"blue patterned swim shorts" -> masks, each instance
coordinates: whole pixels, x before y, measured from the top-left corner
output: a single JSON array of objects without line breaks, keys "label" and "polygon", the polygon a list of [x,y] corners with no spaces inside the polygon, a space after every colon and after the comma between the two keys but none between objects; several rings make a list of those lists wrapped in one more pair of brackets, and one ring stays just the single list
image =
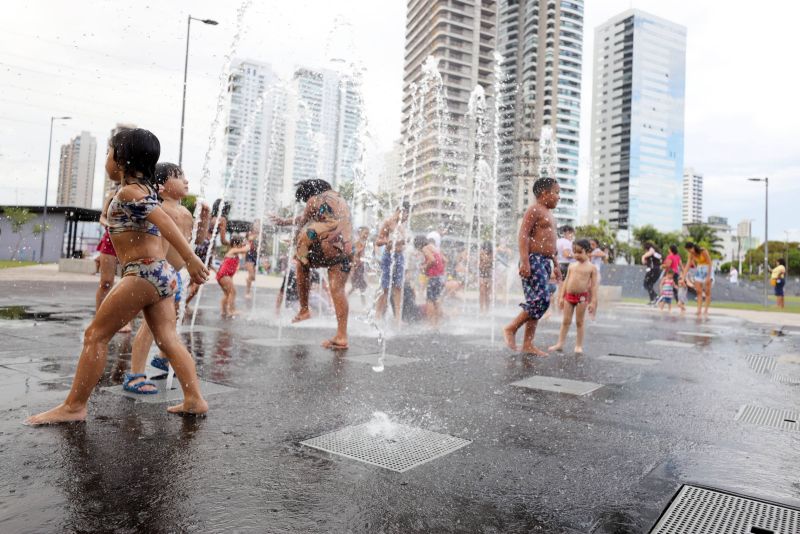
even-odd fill
[{"label": "blue patterned swim shorts", "polygon": [[150,258],[146,258],[126,264],[123,269],[123,277],[128,276],[136,276],[150,282],[156,289],[161,298],[165,298],[173,295],[177,289],[176,273],[173,267],[164,259],[157,260]]},{"label": "blue patterned swim shorts", "polygon": [[538,320],[545,314],[549,307],[550,303],[550,293],[548,290],[548,285],[552,268],[552,263],[550,258],[537,253],[531,253],[528,257],[531,269],[531,275],[527,278],[522,278],[522,285],[525,298],[525,302],[519,305],[528,313],[531,320]]}]

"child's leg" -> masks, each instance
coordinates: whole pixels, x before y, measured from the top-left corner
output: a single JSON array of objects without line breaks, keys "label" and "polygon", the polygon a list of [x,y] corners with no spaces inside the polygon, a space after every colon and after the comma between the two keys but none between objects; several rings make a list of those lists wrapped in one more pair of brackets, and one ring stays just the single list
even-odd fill
[{"label": "child's leg", "polygon": [[515,338],[516,333],[521,326],[531,319],[530,318],[529,314],[523,310],[514,318],[510,324],[505,327],[503,331],[506,344],[510,349],[516,351],[517,349]]},{"label": "child's leg", "polygon": [[575,306],[569,302],[565,301],[564,302],[562,323],[560,329],[558,342],[549,348],[549,350],[561,351],[565,342],[568,331],[572,321],[572,317]]},{"label": "child's leg", "polygon": [[159,299],[157,291],[151,283],[138,277],[129,276],[122,279],[109,293],[103,301],[94,319],[85,332],[83,346],[71,388],[64,402],[55,408],[28,418],[25,423],[36,425],[85,420],[88,400],[92,391],[104,372],[107,357],[108,343],[117,331],[136,316],[143,307]]},{"label": "child's leg", "polygon": [[585,322],[584,321],[586,311],[589,304],[585,303],[579,303],[575,308],[576,336],[575,354],[583,354],[584,326]]},{"label": "child's leg", "polygon": [[194,361],[190,354],[179,338],[175,326],[175,311],[173,299],[165,298],[145,308],[144,313],[147,322],[159,347],[169,360],[177,376],[183,392],[184,399],[182,403],[168,408],[170,413],[203,414],[208,411],[208,406],[201,394]]},{"label": "child's leg", "polygon": [[311,316],[308,303],[310,286],[309,281],[310,269],[298,264],[296,271],[296,285],[300,307],[299,311],[292,320],[292,322],[297,322],[311,318]]},{"label": "child's leg", "polygon": [[658,306],[660,311],[663,311],[664,305],[665,304],[663,300],[660,300]]},{"label": "child's leg", "polygon": [[255,279],[255,264],[250,262],[245,263],[246,270],[248,274],[246,282],[246,297],[250,297],[252,290],[252,285]]},{"label": "child's leg", "polygon": [[523,340],[523,344],[520,350],[521,352],[543,357],[548,355],[547,353],[537,348],[534,344],[534,340],[536,329],[538,324],[538,320],[529,319],[525,324]]},{"label": "child's leg", "polygon": [[345,289],[349,273],[341,271],[341,265],[337,264],[328,269],[329,286],[337,321],[337,331],[335,336],[329,340],[323,342],[323,347],[335,349],[346,349],[348,345],[347,329],[348,325],[349,305]]},{"label": "child's leg", "polygon": [[[154,339],[152,334],[145,320],[140,326],[135,336],[132,344],[131,359],[131,374],[143,374],[145,370],[148,355]],[[158,389],[150,385],[146,385],[141,387],[142,392],[152,391]],[[146,380],[143,378],[137,378],[130,381],[131,386],[139,382]]]},{"label": "child's leg", "polygon": [[705,292],[705,314],[708,315],[711,299],[712,288],[710,275],[706,280],[705,287],[706,285]]}]

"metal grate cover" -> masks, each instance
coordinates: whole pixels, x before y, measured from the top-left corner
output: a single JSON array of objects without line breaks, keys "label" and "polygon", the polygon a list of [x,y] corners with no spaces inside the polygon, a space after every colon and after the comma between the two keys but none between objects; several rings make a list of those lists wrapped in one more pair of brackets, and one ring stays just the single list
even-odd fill
[{"label": "metal grate cover", "polygon": [[389,434],[376,432],[370,422],[359,425],[346,427],[340,430],[301,442],[302,445],[401,473],[423,464],[451,453],[471,443],[472,441],[401,424],[393,424]]},{"label": "metal grate cover", "polygon": [[764,356],[752,355],[747,357],[747,361],[749,366],[754,370],[759,373],[769,373],[775,368],[776,364],[776,360],[772,358]]},{"label": "metal grate cover", "polygon": [[695,486],[683,485],[650,534],[718,534],[722,533],[741,534],[795,534],[800,531],[800,511],[780,505]]},{"label": "metal grate cover", "polygon": [[743,405],[739,410],[734,420],[743,422],[757,424],[785,430],[800,430],[800,412],[788,410],[780,410],[749,405]]},{"label": "metal grate cover", "polygon": [[598,357],[599,360],[609,361],[617,363],[640,365],[654,365],[660,363],[661,360],[653,358],[629,355],[617,354],[609,354],[607,355],[603,355]]},{"label": "metal grate cover", "polygon": [[682,348],[691,348],[695,345],[691,343],[682,342],[667,340],[651,340],[646,342],[647,344],[667,347]]},{"label": "metal grate cover", "polygon": [[783,374],[772,374],[772,380],[779,383],[789,385],[800,385],[800,377],[791,375]]},{"label": "metal grate cover", "polygon": [[579,381],[556,377],[542,376],[536,375],[523,380],[518,381],[511,384],[513,386],[575,395],[580,396],[584,395],[603,387],[603,384]]},{"label": "metal grate cover", "polygon": [[678,331],[677,333],[678,335],[694,337],[710,338],[714,338],[718,337],[717,334],[705,332]]}]

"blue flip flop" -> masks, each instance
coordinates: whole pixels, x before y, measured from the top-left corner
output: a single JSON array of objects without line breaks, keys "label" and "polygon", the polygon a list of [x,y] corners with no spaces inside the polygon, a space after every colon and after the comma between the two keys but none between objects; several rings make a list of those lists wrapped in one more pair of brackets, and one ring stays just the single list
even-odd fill
[{"label": "blue flip flop", "polygon": [[134,384],[130,384],[131,381],[140,378],[146,378],[146,374],[133,374],[125,373],[125,377],[123,383],[123,390],[129,392],[142,395],[157,394],[158,390],[143,391],[141,388],[144,386],[151,386],[155,388],[156,386],[152,381],[146,380]]},{"label": "blue flip flop", "polygon": [[159,380],[167,378],[169,369],[167,359],[155,356],[151,359],[150,364],[152,367],[160,370],[164,372],[164,374],[158,375],[150,378],[154,380]]}]

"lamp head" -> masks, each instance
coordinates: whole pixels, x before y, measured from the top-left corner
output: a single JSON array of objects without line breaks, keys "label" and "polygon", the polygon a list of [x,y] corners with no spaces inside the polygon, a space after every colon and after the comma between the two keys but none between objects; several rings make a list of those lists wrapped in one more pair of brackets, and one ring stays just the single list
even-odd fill
[{"label": "lamp head", "polygon": [[201,20],[204,24],[213,25],[218,25],[218,22],[214,20],[210,19],[203,19]]}]

